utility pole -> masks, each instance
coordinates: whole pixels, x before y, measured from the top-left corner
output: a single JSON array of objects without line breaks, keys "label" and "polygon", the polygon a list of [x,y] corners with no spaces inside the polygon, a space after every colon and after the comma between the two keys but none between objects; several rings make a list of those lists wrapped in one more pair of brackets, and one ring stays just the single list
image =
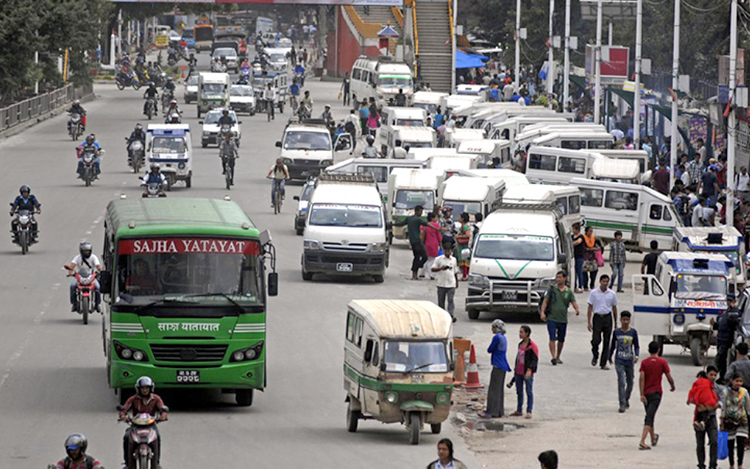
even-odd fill
[{"label": "utility pole", "polygon": [[594,124],[601,124],[600,113],[601,87],[601,66],[602,52],[601,48],[602,26],[602,17],[603,13],[602,0],[598,0],[597,13],[596,39],[595,62],[595,79],[594,112]]},{"label": "utility pole", "polygon": [[642,52],[642,0],[637,0],[635,57],[635,75],[634,102],[633,117],[634,143],[637,150],[641,149],[640,142],[640,92]]},{"label": "utility pole", "polygon": [[520,38],[521,28],[521,0],[517,0],[516,5],[516,16],[515,47],[515,67],[514,88],[517,93],[520,88],[520,44],[521,36]]},{"label": "utility pole", "polygon": [[571,0],[565,0],[565,22],[564,67],[563,99],[562,106],[564,112],[567,108],[567,104],[569,97],[569,88],[570,60],[569,56],[570,42],[570,20]]},{"label": "utility pole", "polygon": [[738,0],[732,0],[731,7],[730,32],[729,90],[730,104],[730,113],[728,117],[727,162],[727,174],[729,193],[727,197],[726,224],[730,227],[734,226],[734,204],[736,187],[735,180],[735,168],[736,122],[734,109],[736,104],[736,72],[737,50],[737,41],[738,31],[737,16]]},{"label": "utility pole", "polygon": [[679,138],[678,127],[678,107],[677,94],[679,87],[679,63],[680,31],[680,12],[681,0],[674,0],[674,24],[672,82],[673,98],[671,113],[671,136],[670,177],[670,182],[669,187],[671,192],[675,179],[675,167],[677,160],[677,143]]},{"label": "utility pole", "polygon": [[553,62],[554,58],[553,49],[553,19],[555,4],[555,0],[550,0],[549,22],[548,55],[548,69],[546,78],[547,82],[548,108],[552,110],[552,99],[554,79],[553,74]]}]

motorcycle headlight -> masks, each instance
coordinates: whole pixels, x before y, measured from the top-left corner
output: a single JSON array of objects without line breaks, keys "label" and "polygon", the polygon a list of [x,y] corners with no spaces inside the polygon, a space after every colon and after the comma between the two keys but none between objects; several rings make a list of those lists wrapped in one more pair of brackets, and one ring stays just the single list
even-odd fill
[{"label": "motorcycle headlight", "polygon": [[26,224],[29,222],[30,218],[28,215],[22,215],[20,216],[19,217],[19,221],[20,223],[25,225]]},{"label": "motorcycle headlight", "polygon": [[181,163],[178,164],[178,169],[182,170],[186,168],[186,164],[181,162]]},{"label": "motorcycle headlight", "polygon": [[380,243],[371,243],[370,246],[370,252],[379,253],[384,253],[386,248],[386,244],[387,243],[384,242]]},{"label": "motorcycle headlight", "polygon": [[475,274],[469,274],[469,284],[476,287],[489,288],[489,279],[483,275]]},{"label": "motorcycle headlight", "polygon": [[320,244],[319,242],[315,240],[305,239],[303,243],[303,248],[307,250],[320,250],[321,248]]}]

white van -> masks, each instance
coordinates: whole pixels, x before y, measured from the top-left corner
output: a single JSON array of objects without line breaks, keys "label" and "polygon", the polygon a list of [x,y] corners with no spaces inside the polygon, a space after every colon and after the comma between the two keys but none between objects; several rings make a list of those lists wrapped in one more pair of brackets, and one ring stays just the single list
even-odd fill
[{"label": "white van", "polygon": [[466,155],[464,156],[456,156],[452,157],[438,156],[429,157],[426,162],[426,167],[432,169],[437,169],[446,172],[448,177],[452,176],[456,171],[463,170],[477,169],[477,155]]},{"label": "white van", "polygon": [[351,135],[344,133],[337,136],[335,152],[330,132],[324,123],[301,122],[303,123],[291,123],[285,128],[282,140],[275,143],[280,150],[279,156],[287,167],[291,178],[305,180],[310,176],[317,175],[320,171],[333,164],[334,158],[334,153],[341,159],[348,155],[352,148]]},{"label": "white van", "polygon": [[446,129],[445,146],[454,148],[458,148],[461,142],[469,140],[475,141],[476,140],[481,140],[485,139],[485,134],[484,130],[476,129],[456,128],[451,129]]},{"label": "white van", "polygon": [[202,113],[206,113],[213,108],[222,108],[228,106],[230,99],[231,80],[228,73],[211,73],[203,72],[199,74],[198,87],[197,110],[197,117],[200,118]]},{"label": "white van", "polygon": [[350,158],[334,165],[327,167],[325,172],[340,174],[352,173],[359,174],[368,174],[373,176],[377,183],[380,193],[387,202],[387,186],[390,173],[397,168],[409,168],[418,169],[426,167],[426,161],[410,159],[394,159]]},{"label": "white van", "polygon": [[589,131],[569,131],[565,130],[538,137],[537,139],[532,140],[532,146],[544,146],[575,150],[588,149],[598,150],[599,149],[612,149],[615,140],[613,136],[607,132]]},{"label": "white van", "polygon": [[387,154],[388,144],[392,132],[394,127],[424,127],[427,115],[426,111],[420,108],[386,106],[380,111],[381,119],[381,126],[379,130],[379,140],[382,154]]},{"label": "white van", "polygon": [[395,95],[399,93],[400,88],[407,97],[407,103],[411,101],[413,93],[413,75],[410,67],[402,62],[396,62],[392,56],[380,56],[372,58],[365,56],[360,56],[355,62],[352,68],[350,88],[352,100],[360,102],[364,99],[375,98],[378,107],[382,107],[393,102]]},{"label": "white van", "polygon": [[475,96],[463,95],[449,95],[441,98],[440,103],[443,112],[449,111],[453,112],[455,109],[470,106],[481,101],[480,97]]},{"label": "white van", "polygon": [[176,181],[184,181],[187,188],[191,188],[192,174],[192,145],[190,129],[188,124],[148,124],[146,138],[146,164],[156,163],[160,164],[160,170],[167,180],[167,190],[171,190]]},{"label": "white van", "polygon": [[541,136],[547,135],[552,133],[567,132],[582,132],[586,131],[603,132],[607,132],[603,125],[597,124],[572,122],[574,123],[548,123],[545,122],[527,126],[522,132],[516,134],[513,145],[514,151],[519,150],[525,150],[532,145],[533,141]]},{"label": "white van", "polygon": [[682,226],[682,221],[675,209],[671,199],[652,189],[641,185],[575,178],[570,181],[570,185],[577,187],[581,190],[581,212],[586,221],[586,225],[594,227],[597,238],[605,240],[613,240],[615,231],[622,231],[625,244],[634,249],[650,249],[650,242],[655,239],[662,249],[671,246],[673,229]]},{"label": "white van", "polygon": [[461,171],[459,174],[463,176],[497,178],[504,179],[506,186],[506,190],[512,187],[521,186],[527,186],[531,184],[526,176],[522,173],[511,169],[496,168],[494,169],[474,169],[466,171]]},{"label": "white van", "polygon": [[437,109],[440,104],[440,100],[444,97],[450,96],[448,93],[434,92],[422,91],[418,91],[413,94],[412,101],[412,106],[424,109],[428,114],[433,115],[437,113]]},{"label": "white van", "polygon": [[543,122],[548,123],[565,123],[569,121],[563,117],[549,116],[545,114],[538,116],[528,115],[512,117],[499,122],[492,123],[491,128],[488,133],[490,139],[504,139],[513,142],[517,134],[521,133],[529,126]]},{"label": "white van", "polygon": [[549,147],[531,147],[526,155],[525,168],[525,174],[531,182],[538,183],[568,184],[573,177],[589,178],[591,174],[591,167],[595,159],[601,159],[606,158],[598,154],[579,150],[571,150]]},{"label": "white van", "polygon": [[556,273],[562,270],[570,275],[573,271],[573,251],[572,240],[562,220],[562,215],[555,206],[512,204],[502,204],[497,210],[485,218],[473,247],[471,257],[466,310],[470,319],[477,319],[481,311],[497,312],[508,311],[517,311],[537,314],[540,301],[548,288],[554,284]]},{"label": "white van", "polygon": [[490,87],[486,85],[481,85],[461,84],[456,86],[456,95],[462,95],[475,96],[480,97],[480,102],[485,102],[489,100],[489,93]]},{"label": "white van", "polygon": [[388,260],[387,226],[381,197],[374,179],[371,175],[335,174],[323,172],[319,176],[308,207],[305,227],[301,268],[303,280],[310,281],[315,273],[355,276],[372,276],[376,283],[383,283]]},{"label": "white van", "polygon": [[503,203],[510,204],[523,204],[556,205],[562,215],[562,219],[566,229],[571,230],[574,224],[581,224],[583,220],[581,213],[581,192],[576,186],[562,185],[528,184],[526,185],[517,185],[513,187],[508,187],[503,197]]},{"label": "white van", "polygon": [[[395,223],[402,221],[406,217],[413,215],[415,206],[421,206],[425,209],[425,213],[432,211],[437,199],[437,193],[444,175],[443,171],[428,169],[394,168],[389,177],[388,182],[387,209],[388,219]],[[408,239],[407,226],[393,226],[392,231],[393,237],[399,239]]]},{"label": "white van", "polygon": [[477,213],[487,216],[501,205],[505,191],[505,180],[497,178],[471,177],[456,175],[447,179],[441,184],[439,194],[439,205],[443,207],[451,207],[454,220],[457,221],[462,213],[468,213],[472,220]]},{"label": "white van", "polygon": [[652,171],[649,168],[649,160],[648,153],[644,150],[634,150],[612,149],[599,149],[596,151],[604,156],[612,159],[633,160],[638,161],[640,176],[640,183],[644,183],[651,180]]},{"label": "white van", "polygon": [[288,61],[286,55],[288,49],[278,48],[265,48],[263,52],[268,56],[268,63],[270,70],[279,72],[283,72],[287,71],[288,65]]},{"label": "white van", "polygon": [[745,243],[741,234],[736,228],[724,226],[714,227],[688,227],[678,226],[674,228],[672,250],[679,252],[699,252],[723,254],[733,263],[734,269],[729,270],[729,277],[734,287],[734,291],[737,295],[745,289],[747,275]]},{"label": "white van", "polygon": [[510,163],[511,156],[510,153],[510,141],[504,140],[493,140],[483,139],[481,140],[466,140],[461,142],[457,149],[459,154],[474,154],[479,155],[478,167],[485,168],[491,163],[496,167]]},{"label": "white van", "polygon": [[413,159],[426,162],[431,157],[460,157],[456,148],[411,148],[407,154],[407,159]]},{"label": "white van", "polygon": [[[397,148],[410,147],[408,148],[435,148],[437,145],[437,135],[434,129],[427,127],[394,126],[390,129],[385,153],[388,157],[399,158],[399,153],[394,151]],[[402,157],[407,158],[407,152],[400,152]]]},{"label": "white van", "polygon": [[635,160],[621,159],[615,159],[605,157],[594,159],[591,165],[590,178],[599,180],[637,184],[641,184],[641,174],[639,168],[639,162]]}]

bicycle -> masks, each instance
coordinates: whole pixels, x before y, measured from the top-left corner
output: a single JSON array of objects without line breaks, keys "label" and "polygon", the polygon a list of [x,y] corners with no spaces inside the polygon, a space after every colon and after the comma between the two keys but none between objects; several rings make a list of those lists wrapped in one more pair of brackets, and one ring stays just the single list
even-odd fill
[{"label": "bicycle", "polygon": [[272,202],[274,210],[274,214],[278,214],[281,213],[281,208],[283,203],[282,188],[281,180],[269,177],[274,185],[274,189],[272,197]]},{"label": "bicycle", "polygon": [[296,113],[298,107],[298,103],[297,98],[295,95],[292,95],[290,99],[290,106],[292,110],[292,111]]},{"label": "bicycle", "polygon": [[233,181],[234,175],[235,157],[223,157],[224,174],[225,174],[226,189],[230,190],[232,185],[234,185]]}]

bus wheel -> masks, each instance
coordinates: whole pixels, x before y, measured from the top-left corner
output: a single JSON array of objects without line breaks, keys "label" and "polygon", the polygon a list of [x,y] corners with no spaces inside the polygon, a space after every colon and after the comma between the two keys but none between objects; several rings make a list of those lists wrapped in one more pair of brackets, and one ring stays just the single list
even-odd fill
[{"label": "bus wheel", "polygon": [[237,389],[235,395],[237,405],[243,407],[248,407],[252,405],[253,401],[254,390],[252,389],[246,390],[248,389]]},{"label": "bus wheel", "polygon": [[478,319],[479,317],[479,310],[475,309],[467,309],[467,312],[469,319],[474,320]]}]

